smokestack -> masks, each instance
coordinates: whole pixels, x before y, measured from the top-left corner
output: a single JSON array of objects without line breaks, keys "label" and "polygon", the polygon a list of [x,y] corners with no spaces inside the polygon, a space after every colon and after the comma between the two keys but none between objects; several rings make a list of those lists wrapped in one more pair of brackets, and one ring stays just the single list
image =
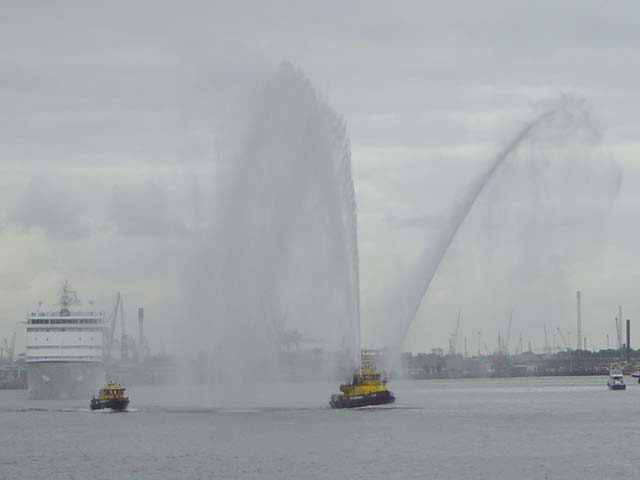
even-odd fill
[{"label": "smokestack", "polygon": [[581,307],[581,293],[579,290],[576,293],[577,309],[577,350],[582,350],[582,330]]},{"label": "smokestack", "polygon": [[631,352],[630,343],[630,321],[628,318],[626,321],[626,361],[630,363],[630,350]]},{"label": "smokestack", "polygon": [[139,306],[138,311],[138,361],[141,362],[144,360],[144,308]]},{"label": "smokestack", "polygon": [[618,311],[617,333],[618,339],[618,349],[622,349],[623,344],[622,337],[623,319],[622,314],[622,310],[621,306],[619,306]]}]

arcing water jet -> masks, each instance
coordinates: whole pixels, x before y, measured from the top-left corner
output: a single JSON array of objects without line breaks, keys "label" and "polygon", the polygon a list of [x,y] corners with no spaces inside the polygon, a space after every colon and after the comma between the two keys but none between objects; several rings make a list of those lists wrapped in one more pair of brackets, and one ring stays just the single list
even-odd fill
[{"label": "arcing water jet", "polygon": [[[458,206],[449,227],[430,250],[423,255],[417,274],[410,283],[406,297],[406,310],[402,318],[398,335],[392,345],[395,350],[399,351],[415,318],[434,277],[463,223],[470,213],[478,199],[507,160],[515,155],[525,141],[535,139],[544,127],[553,130],[552,140],[562,145],[576,140],[575,133],[586,133],[586,138],[577,138],[578,142],[592,141],[598,132],[591,113],[583,102],[569,98],[563,97],[557,105],[549,109],[524,126],[495,158],[481,177],[474,183]],[[542,138],[544,142],[549,138]]]}]

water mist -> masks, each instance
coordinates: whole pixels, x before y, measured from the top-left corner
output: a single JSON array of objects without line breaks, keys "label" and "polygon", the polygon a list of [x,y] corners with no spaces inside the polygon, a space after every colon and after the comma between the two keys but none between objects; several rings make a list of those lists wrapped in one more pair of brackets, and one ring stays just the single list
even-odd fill
[{"label": "water mist", "polygon": [[[324,363],[319,374],[331,375],[337,367],[348,370],[358,363],[360,320],[356,206],[351,169],[350,147],[343,121],[318,94],[300,71],[286,62],[250,100],[246,118],[230,159],[217,171],[214,231],[198,234],[192,257],[194,268],[189,294],[192,311],[187,323],[186,343],[206,366],[208,379],[215,381],[245,381],[286,378],[289,366],[285,354],[303,347],[323,353]],[[337,359],[339,365],[328,365],[326,358]]]}]

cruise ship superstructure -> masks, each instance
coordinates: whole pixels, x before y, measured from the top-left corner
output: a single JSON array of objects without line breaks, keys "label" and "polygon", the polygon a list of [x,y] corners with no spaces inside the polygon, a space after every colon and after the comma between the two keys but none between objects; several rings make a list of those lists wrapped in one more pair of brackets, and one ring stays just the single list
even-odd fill
[{"label": "cruise ship superstructure", "polygon": [[50,308],[39,308],[27,316],[26,345],[27,378],[30,398],[41,399],[76,397],[89,395],[105,381],[104,353],[105,332],[104,313],[95,310],[93,306],[83,307],[74,291],[66,280],[61,290],[59,303]]}]

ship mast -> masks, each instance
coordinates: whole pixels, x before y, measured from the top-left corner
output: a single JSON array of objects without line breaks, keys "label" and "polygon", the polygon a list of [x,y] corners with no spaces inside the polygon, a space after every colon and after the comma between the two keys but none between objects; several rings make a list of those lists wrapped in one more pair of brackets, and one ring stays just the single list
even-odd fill
[{"label": "ship mast", "polygon": [[69,307],[71,305],[78,304],[77,291],[72,289],[68,280],[64,280],[61,291],[60,300],[60,305],[65,308]]}]

